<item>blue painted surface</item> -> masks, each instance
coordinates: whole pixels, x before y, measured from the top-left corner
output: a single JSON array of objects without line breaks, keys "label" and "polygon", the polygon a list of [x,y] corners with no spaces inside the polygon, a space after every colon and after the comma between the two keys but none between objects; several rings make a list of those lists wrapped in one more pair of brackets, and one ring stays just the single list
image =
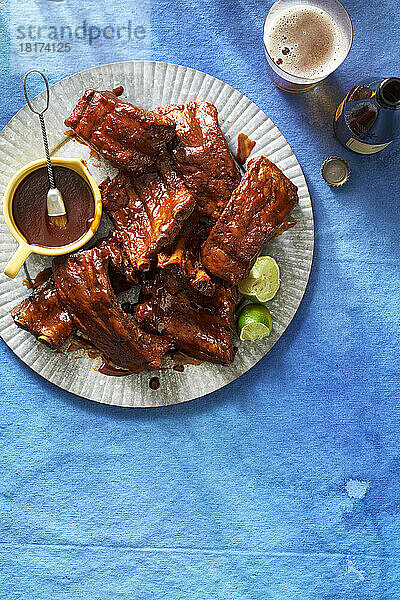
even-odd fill
[{"label": "blue painted surface", "polygon": [[[134,51],[127,45],[96,45],[96,52],[81,50],[81,69],[112,60],[150,57],[196,67],[231,84],[260,106],[286,135],[303,168],[312,196],[316,228],[315,260],[305,297],[289,329],[264,360],[229,387],[186,405],[150,410],[127,410],[96,405],[55,388],[30,370],[0,343],[1,366],[0,599],[11,600],[117,600],[147,599],[234,600],[349,600],[386,600],[399,598],[399,526],[399,312],[399,144],[371,158],[346,152],[332,137],[331,122],[335,106],[354,81],[374,75],[399,75],[398,46],[400,27],[397,1],[383,0],[345,2],[355,25],[354,45],[347,60],[337,72],[312,93],[294,97],[276,89],[266,77],[260,28],[270,3],[257,0],[186,2],[151,0],[150,44]],[[20,14],[11,1],[2,11],[1,126],[24,104],[17,59],[10,61],[9,48]],[[352,178],[339,192],[326,187],[318,173],[323,159],[332,153],[344,156],[351,164]],[[24,0],[25,11],[60,11],[59,23],[77,23],[79,1]],[[72,72],[67,55],[60,54],[49,77],[52,82]],[[122,18],[126,18],[127,2],[119,1]],[[119,19],[117,7],[109,19]],[[102,22],[98,7],[94,20]]]}]

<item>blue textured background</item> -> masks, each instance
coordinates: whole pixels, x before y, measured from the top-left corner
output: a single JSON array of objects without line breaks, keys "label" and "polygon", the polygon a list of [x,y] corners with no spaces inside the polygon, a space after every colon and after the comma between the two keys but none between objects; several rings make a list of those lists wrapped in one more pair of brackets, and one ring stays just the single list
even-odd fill
[{"label": "blue textured background", "polygon": [[[303,168],[312,196],[316,230],[315,258],[306,295],[289,329],[264,360],[228,388],[185,405],[151,410],[129,410],[97,405],[61,391],[37,376],[0,343],[1,376],[0,598],[6,600],[145,600],[149,599],[232,600],[381,600],[400,598],[399,423],[399,174],[400,142],[372,158],[346,152],[332,137],[331,121],[335,106],[353,82],[374,75],[399,75],[399,12],[397,0],[346,0],[355,30],[353,49],[343,66],[318,89],[297,97],[276,90],[265,74],[261,29],[270,2],[257,0],[151,1],[151,44],[142,53],[116,44],[81,54],[81,68],[128,58],[153,58],[187,65],[207,72],[231,84],[260,106],[286,135]],[[2,5],[1,126],[23,105],[20,75],[10,70],[9,53],[14,7]],[[352,178],[344,188],[335,192],[323,183],[319,171],[323,159],[334,153],[350,161]],[[59,55],[56,76],[49,72],[51,83],[72,72],[66,55]],[[18,3],[27,9],[49,10],[50,0],[28,0]],[[79,0],[64,0],[64,13],[74,20]],[[127,1],[118,0],[126,15]]]}]

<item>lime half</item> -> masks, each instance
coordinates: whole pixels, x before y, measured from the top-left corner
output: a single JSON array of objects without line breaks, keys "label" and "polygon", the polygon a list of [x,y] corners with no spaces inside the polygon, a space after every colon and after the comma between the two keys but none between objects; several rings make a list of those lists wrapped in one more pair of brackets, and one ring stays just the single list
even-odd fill
[{"label": "lime half", "polygon": [[265,306],[258,304],[249,304],[243,308],[238,318],[237,325],[238,332],[241,340],[246,340],[251,341],[264,338],[270,335],[272,328],[272,320],[270,312]]},{"label": "lime half", "polygon": [[238,288],[240,293],[247,298],[253,301],[266,302],[274,298],[280,286],[280,272],[279,267],[274,258],[267,256],[260,256],[256,261],[247,278],[239,283]]}]

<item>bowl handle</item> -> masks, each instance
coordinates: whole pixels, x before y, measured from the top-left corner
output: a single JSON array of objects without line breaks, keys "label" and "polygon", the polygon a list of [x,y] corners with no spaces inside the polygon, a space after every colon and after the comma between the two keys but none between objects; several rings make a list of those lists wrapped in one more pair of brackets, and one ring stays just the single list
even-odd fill
[{"label": "bowl handle", "polygon": [[23,265],[25,261],[32,252],[31,247],[25,244],[20,244],[18,248],[13,256],[8,263],[4,271],[7,276],[14,279],[20,270]]}]

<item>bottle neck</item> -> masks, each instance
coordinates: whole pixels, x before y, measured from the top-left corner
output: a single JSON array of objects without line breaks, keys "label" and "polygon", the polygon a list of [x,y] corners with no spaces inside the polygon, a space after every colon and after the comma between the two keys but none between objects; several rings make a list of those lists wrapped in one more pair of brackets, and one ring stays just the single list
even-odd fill
[{"label": "bottle neck", "polygon": [[386,109],[392,110],[396,110],[400,109],[400,78],[392,77],[387,79],[386,79],[379,84],[376,90],[376,100],[380,106]]}]

